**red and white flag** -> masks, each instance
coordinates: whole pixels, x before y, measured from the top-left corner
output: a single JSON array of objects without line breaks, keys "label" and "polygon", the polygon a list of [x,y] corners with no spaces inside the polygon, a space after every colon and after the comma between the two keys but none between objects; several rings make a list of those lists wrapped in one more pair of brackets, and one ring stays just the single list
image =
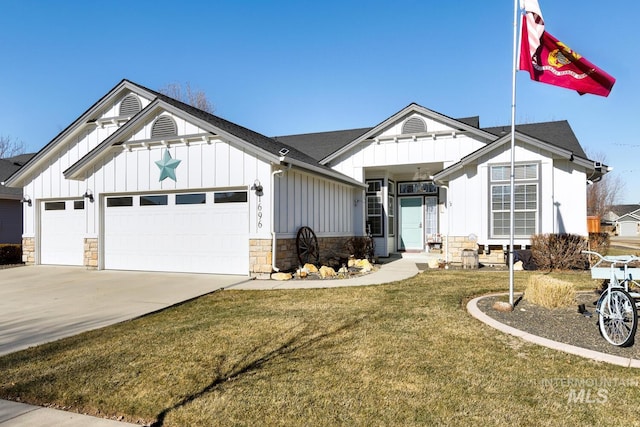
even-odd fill
[{"label": "red and white flag", "polygon": [[587,93],[603,96],[608,96],[615,82],[615,78],[593,64],[548,33],[545,29],[544,21],[537,0],[520,0],[521,7],[526,11],[522,21],[519,70],[528,71],[532,80],[575,90],[581,95]]}]

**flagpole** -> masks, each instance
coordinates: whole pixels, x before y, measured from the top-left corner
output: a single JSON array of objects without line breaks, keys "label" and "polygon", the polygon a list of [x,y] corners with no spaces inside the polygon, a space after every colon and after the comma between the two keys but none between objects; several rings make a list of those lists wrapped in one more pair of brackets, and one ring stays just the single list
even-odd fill
[{"label": "flagpole", "polygon": [[515,123],[516,101],[516,82],[517,60],[517,39],[518,17],[518,0],[514,0],[513,42],[512,89],[511,118],[511,142],[510,181],[510,234],[508,259],[509,265],[509,303],[513,309],[514,303],[514,245],[515,223]]}]

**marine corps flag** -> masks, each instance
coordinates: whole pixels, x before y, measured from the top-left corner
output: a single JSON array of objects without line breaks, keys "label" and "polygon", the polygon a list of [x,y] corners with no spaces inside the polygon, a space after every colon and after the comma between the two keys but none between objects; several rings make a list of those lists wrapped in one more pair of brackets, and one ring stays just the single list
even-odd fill
[{"label": "marine corps flag", "polygon": [[530,73],[531,79],[540,82],[575,90],[581,95],[587,93],[603,96],[608,96],[615,82],[613,77],[593,64],[545,31],[543,18],[537,0],[520,0],[520,5],[525,11],[522,22],[520,52],[520,62],[519,69]]}]

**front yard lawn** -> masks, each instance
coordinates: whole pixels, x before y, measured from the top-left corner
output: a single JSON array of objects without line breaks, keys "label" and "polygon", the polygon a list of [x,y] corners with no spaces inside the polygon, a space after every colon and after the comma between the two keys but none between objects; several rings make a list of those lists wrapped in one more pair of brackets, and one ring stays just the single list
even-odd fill
[{"label": "front yard lawn", "polygon": [[[465,310],[466,301],[475,295],[508,290],[508,272],[429,271],[399,283],[371,287],[273,291],[223,291],[141,318],[0,358],[0,398],[53,406],[106,417],[123,416],[127,421],[169,426],[257,425],[365,425],[369,426],[454,425],[629,425],[636,422],[640,399],[640,371],[595,362],[537,346],[503,334],[473,319]],[[588,272],[554,275],[588,290],[596,287]],[[516,289],[523,289],[529,272],[516,273]]]}]

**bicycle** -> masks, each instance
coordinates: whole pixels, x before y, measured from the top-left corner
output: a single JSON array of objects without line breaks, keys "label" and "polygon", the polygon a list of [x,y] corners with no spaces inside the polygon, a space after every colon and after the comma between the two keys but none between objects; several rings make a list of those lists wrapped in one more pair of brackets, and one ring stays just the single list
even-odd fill
[{"label": "bicycle", "polygon": [[640,257],[632,255],[612,256],[604,256],[594,251],[583,251],[582,253],[594,255],[600,258],[591,268],[591,278],[608,280],[607,289],[603,291],[596,304],[596,311],[598,315],[598,323],[601,335],[612,345],[623,347],[631,346],[634,342],[636,332],[638,324],[638,310],[640,306],[640,293],[636,288],[640,288],[640,284],[633,279],[640,276],[640,268],[628,265],[633,262],[640,261]]}]

